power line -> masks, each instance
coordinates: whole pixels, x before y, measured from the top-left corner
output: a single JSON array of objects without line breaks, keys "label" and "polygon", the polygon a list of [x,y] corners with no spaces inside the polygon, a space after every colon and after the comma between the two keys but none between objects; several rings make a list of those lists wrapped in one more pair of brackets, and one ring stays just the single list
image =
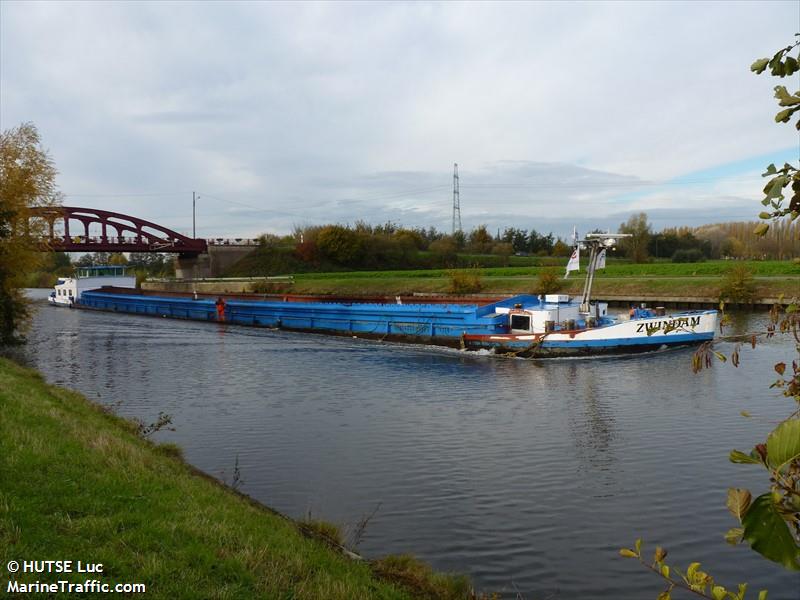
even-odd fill
[{"label": "power line", "polygon": [[69,198],[91,197],[108,198],[123,198],[146,197],[182,196],[191,193],[189,190],[184,192],[164,192],[142,193],[106,193],[76,194],[72,193],[68,194],[63,194],[64,197]]},{"label": "power line", "polygon": [[722,177],[679,181],[633,181],[611,182],[571,182],[563,183],[559,182],[525,183],[497,183],[481,182],[465,184],[465,187],[487,189],[496,188],[500,189],[531,188],[547,189],[554,188],[560,189],[571,188],[627,187],[631,188],[651,186],[655,187],[673,185],[690,185],[715,182],[747,182],[757,180],[759,175],[726,178]]},{"label": "power line", "polygon": [[255,211],[293,217],[302,216],[295,213],[293,213],[260,207],[255,206],[240,202],[222,198],[205,192],[198,192],[198,199],[208,198],[222,202],[241,206]]},{"label": "power line", "polygon": [[[547,182],[528,183],[514,182],[478,182],[466,183],[465,187],[471,189],[495,189],[500,190],[523,189],[585,189],[589,188],[600,189],[631,189],[666,186],[685,186],[720,181],[724,182],[753,181],[758,176],[721,177],[675,181],[649,181]],[[327,202],[368,202],[412,197],[420,194],[439,191],[448,186],[440,184],[437,185],[372,195],[346,197],[327,200]],[[191,191],[164,191],[159,192],[125,193],[65,193],[64,198],[111,198],[122,199],[175,197],[188,195]],[[232,200],[204,192],[203,197],[226,203],[245,207],[255,211],[304,218],[309,215],[264,208],[236,200]],[[456,163],[454,163],[453,188],[453,232],[461,230],[460,191],[460,182]]]}]

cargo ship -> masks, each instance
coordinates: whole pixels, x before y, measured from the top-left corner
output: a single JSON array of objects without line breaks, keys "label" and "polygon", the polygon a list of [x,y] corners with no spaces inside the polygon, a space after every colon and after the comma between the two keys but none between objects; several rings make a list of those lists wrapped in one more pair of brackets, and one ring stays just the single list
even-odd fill
[{"label": "cargo ship", "polygon": [[609,315],[607,303],[590,301],[592,282],[604,249],[615,244],[621,234],[589,234],[580,243],[590,254],[583,295],[577,301],[565,295],[521,295],[482,302],[460,298],[426,298],[405,297],[362,299],[305,296],[247,297],[211,297],[109,288],[83,292],[78,302],[81,308],[174,318],[231,323],[241,325],[447,346],[470,351],[486,351],[496,354],[527,358],[600,355],[644,352],[703,343],[713,339],[717,326],[717,310],[688,311],[668,314],[663,308],[632,307],[628,314]]}]

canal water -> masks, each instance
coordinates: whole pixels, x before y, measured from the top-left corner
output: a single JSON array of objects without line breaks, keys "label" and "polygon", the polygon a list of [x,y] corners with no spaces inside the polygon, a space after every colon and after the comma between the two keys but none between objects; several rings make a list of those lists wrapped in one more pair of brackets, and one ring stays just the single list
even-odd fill
[{"label": "canal water", "polygon": [[[724,507],[727,487],[747,487],[759,494],[768,483],[760,468],[728,463],[730,448],[748,450],[793,409],[791,402],[769,387],[774,378],[773,363],[793,357],[789,339],[771,339],[754,351],[743,350],[740,368],[719,364],[696,375],[691,372],[691,351],[676,350],[629,358],[567,359],[535,362],[406,345],[195,322],[46,307],[43,290],[34,292],[40,303],[30,336],[29,357],[51,382],[71,387],[125,415],[153,422],[161,411],[172,415],[175,432],[159,431],[157,439],[182,445],[188,461],[210,474],[231,481],[237,459],[244,493],[294,517],[310,515],[351,527],[374,511],[358,550],[370,558],[389,553],[413,553],[438,569],[468,574],[479,589],[532,600],[551,598],[636,599],[657,597],[661,580],[617,551],[642,536],[649,551],[659,544],[670,550],[668,563],[682,567],[697,560],[726,586],[748,581],[751,589],[770,588],[770,599],[800,599],[800,577],[766,561],[743,546],[726,546],[722,535],[736,524]],[[765,326],[765,315],[740,315],[732,326],[738,333]]]}]

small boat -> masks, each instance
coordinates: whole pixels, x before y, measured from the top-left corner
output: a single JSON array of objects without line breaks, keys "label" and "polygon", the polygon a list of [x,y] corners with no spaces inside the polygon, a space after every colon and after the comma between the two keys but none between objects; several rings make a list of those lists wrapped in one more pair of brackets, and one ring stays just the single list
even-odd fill
[{"label": "small boat", "polygon": [[48,300],[51,305],[73,308],[85,291],[99,288],[108,287],[132,289],[136,287],[136,276],[127,274],[127,268],[123,266],[107,266],[77,267],[75,277],[59,278],[53,290],[50,294]]},{"label": "small boat", "polygon": [[405,297],[360,299],[280,295],[271,297],[252,295],[215,297],[113,288],[84,291],[77,304],[82,308],[186,319],[223,322],[242,325],[436,345],[529,358],[615,354],[653,351],[668,347],[697,344],[713,339],[717,325],[717,310],[703,310],[667,314],[663,308],[650,309],[641,305],[622,315],[610,316],[607,303],[590,301],[594,273],[604,258],[603,250],[614,246],[621,234],[589,234],[579,244],[591,252],[582,298],[576,302],[566,295],[521,295],[482,303],[462,298],[429,298]]}]

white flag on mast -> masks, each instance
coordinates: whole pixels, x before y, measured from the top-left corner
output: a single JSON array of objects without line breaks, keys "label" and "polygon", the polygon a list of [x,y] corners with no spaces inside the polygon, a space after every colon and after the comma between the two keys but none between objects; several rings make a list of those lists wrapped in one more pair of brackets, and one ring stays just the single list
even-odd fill
[{"label": "white flag on mast", "polygon": [[571,271],[580,271],[580,251],[579,246],[576,246],[573,251],[566,268],[565,279],[566,279]]},{"label": "white flag on mast", "polygon": [[597,258],[596,263],[596,269],[606,269],[606,250],[604,247],[600,252]]}]

